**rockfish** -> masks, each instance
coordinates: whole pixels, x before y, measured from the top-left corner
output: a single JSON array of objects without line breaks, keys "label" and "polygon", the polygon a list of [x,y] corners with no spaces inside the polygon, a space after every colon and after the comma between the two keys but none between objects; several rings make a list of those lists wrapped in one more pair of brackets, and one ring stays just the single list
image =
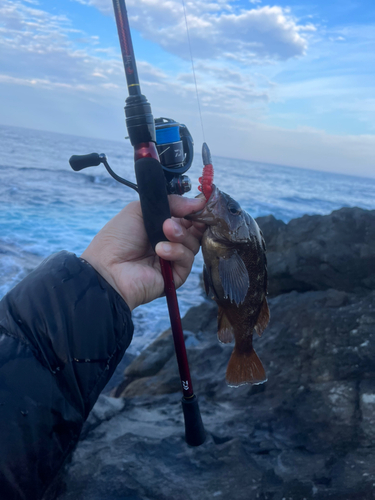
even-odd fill
[{"label": "rockfish", "polygon": [[[223,343],[230,343],[234,337],[235,345],[226,370],[226,380],[229,386],[239,386],[245,384],[261,384],[267,380],[264,368],[253,347],[252,339],[254,330],[260,336],[268,324],[270,315],[266,297],[267,293],[267,267],[265,242],[262,233],[254,219],[240,207],[238,203],[227,194],[221,191],[212,183],[213,173],[209,151],[204,144],[204,164],[211,167],[209,174],[204,170],[201,181],[203,193],[199,196],[206,195],[207,202],[203,210],[187,217],[191,220],[202,222],[208,226],[202,238],[202,251],[204,259],[204,268],[203,272],[205,289],[207,294],[212,290],[214,299],[218,305],[218,340]],[[211,181],[209,190],[207,186],[207,174]]]}]

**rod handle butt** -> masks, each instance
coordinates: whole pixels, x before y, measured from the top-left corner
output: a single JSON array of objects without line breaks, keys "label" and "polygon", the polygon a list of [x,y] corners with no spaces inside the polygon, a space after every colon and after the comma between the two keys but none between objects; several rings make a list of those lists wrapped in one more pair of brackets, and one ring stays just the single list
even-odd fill
[{"label": "rod handle butt", "polygon": [[181,402],[183,410],[185,423],[185,437],[186,441],[189,446],[199,446],[203,444],[206,438],[206,435],[200,412],[198,400],[195,394],[192,398],[188,399],[182,398]]}]

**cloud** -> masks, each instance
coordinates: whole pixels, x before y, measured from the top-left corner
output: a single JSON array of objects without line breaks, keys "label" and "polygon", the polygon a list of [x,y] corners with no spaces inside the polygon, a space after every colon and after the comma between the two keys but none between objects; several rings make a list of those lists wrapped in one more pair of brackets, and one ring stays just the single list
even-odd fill
[{"label": "cloud", "polygon": [[[3,21],[2,36],[0,40],[0,83],[16,85],[22,87],[40,88],[44,91],[75,92],[87,99],[99,99],[101,95],[104,100],[120,98],[126,88],[122,63],[119,53],[102,47],[97,47],[97,37],[89,36],[85,33],[74,29],[69,19],[64,16],[56,16],[18,1],[3,0],[0,12]],[[200,103],[205,112],[236,113],[242,114],[251,108],[263,109],[269,100],[269,85],[258,85],[257,80],[249,74],[248,70],[241,71],[222,61],[201,60],[197,60],[195,72],[198,82]],[[169,74],[145,61],[137,61],[138,70],[142,87],[158,99],[156,92],[160,93],[167,87],[168,93],[188,102],[196,102],[196,88],[188,66],[180,72],[173,66],[168,68]],[[109,88],[113,92],[109,98],[108,94]]]},{"label": "cloud", "polygon": [[97,37],[88,36],[79,30],[75,30],[67,16],[57,16],[34,7],[34,2],[30,2],[26,5],[19,1],[2,0],[0,7],[0,18],[2,22],[0,29],[0,61],[1,81],[11,81],[16,85],[34,85],[49,89],[57,87],[95,92],[100,85],[112,81],[123,72],[121,62],[117,59],[107,60],[99,57],[96,49]]},{"label": "cloud", "polygon": [[[308,33],[316,30],[312,24],[300,25],[289,9],[278,6],[253,7],[240,10],[234,6],[232,0],[226,1],[206,2],[199,0],[191,0],[187,5],[187,20],[193,56],[197,59],[220,59],[225,54],[235,54],[242,57],[242,62],[248,64],[260,60],[284,60],[305,54],[308,44]],[[179,0],[169,0],[162,2],[158,0],[127,0],[128,13],[132,27],[138,30],[146,38],[158,44],[170,53],[189,60],[190,56],[186,35],[186,29],[183,5]],[[107,14],[112,13],[112,4],[107,0],[75,0],[95,7]]]},{"label": "cloud", "polygon": [[[214,111],[223,114],[228,113],[242,115],[255,107],[264,109],[270,98],[270,90],[272,86],[264,81],[260,82],[259,79],[245,71],[240,71],[219,63],[203,61],[199,61],[195,67],[195,72],[198,84],[199,98],[204,112],[210,112]],[[177,78],[179,86],[183,87],[185,91],[190,90],[191,99],[196,100],[196,93],[194,81],[191,73],[180,73]]]}]

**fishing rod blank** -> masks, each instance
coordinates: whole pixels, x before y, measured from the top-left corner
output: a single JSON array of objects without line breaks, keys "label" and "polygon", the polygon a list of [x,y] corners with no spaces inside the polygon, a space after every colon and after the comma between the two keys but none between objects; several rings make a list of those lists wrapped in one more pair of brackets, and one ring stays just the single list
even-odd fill
[{"label": "fishing rod blank", "polygon": [[[126,9],[124,0],[112,0],[114,9],[129,94],[125,107],[126,123],[130,140],[134,148],[135,169],[141,205],[145,226],[150,242],[154,249],[158,242],[166,240],[162,228],[164,221],[171,216],[167,197],[166,180],[156,147],[155,125],[150,106],[145,96],[141,92]],[[171,262],[160,259],[161,270],[164,280],[166,296],[183,394],[182,403],[185,421],[185,432],[186,442],[192,446],[199,446],[204,442],[206,437],[196,396],[193,391],[177,298]]]}]

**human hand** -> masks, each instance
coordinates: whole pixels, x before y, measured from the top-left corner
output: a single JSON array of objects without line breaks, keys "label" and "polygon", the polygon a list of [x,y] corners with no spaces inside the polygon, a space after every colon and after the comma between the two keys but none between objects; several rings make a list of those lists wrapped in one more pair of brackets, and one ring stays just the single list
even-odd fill
[{"label": "human hand", "polygon": [[191,270],[194,257],[199,252],[201,238],[206,227],[203,223],[188,221],[182,217],[202,209],[205,203],[205,199],[194,198],[190,199],[175,195],[170,195],[169,200],[172,219],[167,219],[163,225],[164,234],[169,241],[158,243],[154,252],[149,242],[145,231],[140,203],[135,201],[131,203],[105,225],[92,241],[81,257],[91,264],[124,299],[131,310],[141,304],[147,303],[161,296],[164,291],[164,282],[160,268],[159,257],[173,262],[173,275],[176,288],[180,287],[185,281]]}]

